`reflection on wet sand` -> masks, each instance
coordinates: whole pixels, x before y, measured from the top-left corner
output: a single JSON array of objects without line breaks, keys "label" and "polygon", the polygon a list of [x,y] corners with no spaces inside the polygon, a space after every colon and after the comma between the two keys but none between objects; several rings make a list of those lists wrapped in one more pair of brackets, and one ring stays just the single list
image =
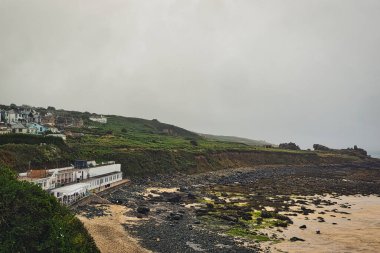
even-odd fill
[{"label": "reflection on wet sand", "polygon": [[[281,234],[285,241],[276,244],[272,244],[271,251],[276,252],[380,252],[380,197],[374,196],[356,196],[340,196],[338,197],[324,196],[319,197],[323,200],[329,200],[337,203],[329,206],[322,205],[315,208],[315,205],[306,204],[305,207],[316,209],[316,211],[307,215],[299,215],[292,218],[294,224],[282,230]],[[290,237],[297,237],[306,241],[289,242]],[[300,228],[303,224],[307,227]],[[316,231],[320,231],[319,235]]]}]

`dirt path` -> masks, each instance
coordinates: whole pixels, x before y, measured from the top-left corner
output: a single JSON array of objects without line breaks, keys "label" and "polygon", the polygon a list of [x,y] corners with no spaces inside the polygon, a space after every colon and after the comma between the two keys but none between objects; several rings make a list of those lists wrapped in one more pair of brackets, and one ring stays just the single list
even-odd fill
[{"label": "dirt path", "polygon": [[111,216],[107,216],[97,217],[90,219],[80,215],[76,215],[84,224],[84,225],[94,239],[98,247],[102,253],[143,253],[150,252],[139,245],[138,241],[131,237],[123,227],[122,224],[129,222],[133,222],[134,218],[129,218],[123,215],[127,210],[126,206],[112,205],[108,205],[108,210],[111,214]]}]

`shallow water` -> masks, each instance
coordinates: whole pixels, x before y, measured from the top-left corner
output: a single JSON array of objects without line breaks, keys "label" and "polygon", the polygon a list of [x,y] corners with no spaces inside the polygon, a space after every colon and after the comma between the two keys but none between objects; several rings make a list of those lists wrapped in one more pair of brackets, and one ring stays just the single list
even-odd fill
[{"label": "shallow water", "polygon": [[[306,206],[316,210],[315,214],[303,215],[292,217],[294,224],[283,230],[283,233],[276,232],[282,235],[286,240],[271,246],[271,251],[276,252],[380,252],[380,197],[374,196],[342,196],[335,198],[329,196],[319,197],[322,199],[328,199],[336,202],[338,204],[316,208],[314,205]],[[289,239],[294,236],[301,238],[305,240],[304,242],[290,242]],[[349,203],[352,208],[343,208],[339,205]],[[317,217],[323,217],[326,222],[319,222]],[[305,224],[307,228],[303,230],[298,227]],[[321,235],[315,232],[320,229]],[[325,214],[318,214],[318,212],[325,212]],[[332,212],[336,208],[338,212]],[[348,214],[339,212],[347,212]]]}]

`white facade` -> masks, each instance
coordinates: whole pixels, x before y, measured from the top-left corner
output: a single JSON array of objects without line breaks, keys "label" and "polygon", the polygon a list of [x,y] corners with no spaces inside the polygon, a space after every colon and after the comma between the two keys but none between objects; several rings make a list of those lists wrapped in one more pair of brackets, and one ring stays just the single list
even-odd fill
[{"label": "white facade", "polygon": [[66,138],[67,140],[66,135],[62,134],[47,134],[47,136],[50,136],[62,138],[64,140],[66,140]]},{"label": "white facade", "polygon": [[[43,171],[43,178],[32,178],[27,176],[33,174],[32,171],[25,173],[20,173],[18,177],[22,180],[26,180],[34,183],[38,185],[43,189],[48,191],[57,198],[61,203],[70,204],[82,197],[89,194],[92,191],[100,191],[111,186],[112,184],[122,180],[121,165],[113,162],[109,162],[98,166],[83,168],[74,168],[73,166]],[[95,161],[88,162],[93,166],[96,165]],[[33,172],[39,172],[38,170]]]},{"label": "white facade", "polygon": [[100,117],[91,117],[89,118],[92,122],[93,121],[100,123],[106,124],[107,122],[107,118],[101,115]]},{"label": "white facade", "polygon": [[102,165],[94,167],[92,167],[88,168],[89,177],[94,177],[112,172],[120,172],[121,170],[121,164],[108,164],[106,165]]}]

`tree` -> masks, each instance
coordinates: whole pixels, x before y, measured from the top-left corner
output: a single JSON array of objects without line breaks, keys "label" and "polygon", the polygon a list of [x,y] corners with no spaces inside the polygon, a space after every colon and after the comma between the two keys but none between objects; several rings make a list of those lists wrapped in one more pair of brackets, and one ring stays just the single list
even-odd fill
[{"label": "tree", "polygon": [[194,146],[198,146],[198,142],[195,140],[190,140],[190,143]]},{"label": "tree", "polygon": [[55,107],[51,106],[48,106],[47,109],[49,111],[55,111],[56,110]]}]

